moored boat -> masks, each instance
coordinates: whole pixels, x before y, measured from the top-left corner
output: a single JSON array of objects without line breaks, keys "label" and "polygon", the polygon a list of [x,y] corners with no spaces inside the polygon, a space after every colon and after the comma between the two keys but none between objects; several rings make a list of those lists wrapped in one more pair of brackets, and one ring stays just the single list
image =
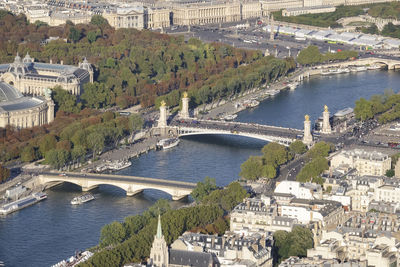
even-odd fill
[{"label": "moored boat", "polygon": [[157,147],[160,149],[168,149],[174,147],[178,145],[180,141],[179,138],[167,138],[169,139],[163,139],[161,140],[157,143]]},{"label": "moored boat", "polygon": [[4,205],[0,207],[0,214],[6,215],[34,204],[38,202],[47,198],[47,194],[46,194],[42,192],[38,192],[32,194],[28,196],[12,202],[5,204]]},{"label": "moored boat", "polygon": [[223,119],[226,121],[232,121],[237,118],[237,114],[232,114],[230,115],[226,115]]}]

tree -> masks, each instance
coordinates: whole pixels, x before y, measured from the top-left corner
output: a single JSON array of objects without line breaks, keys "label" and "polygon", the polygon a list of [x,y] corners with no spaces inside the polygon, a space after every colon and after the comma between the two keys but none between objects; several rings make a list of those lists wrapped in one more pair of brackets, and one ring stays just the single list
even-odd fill
[{"label": "tree", "polygon": [[10,176],[10,170],[4,167],[0,164],[0,182],[3,182],[7,180]]},{"label": "tree", "polygon": [[75,43],[79,41],[82,35],[81,31],[75,28],[76,27],[71,27],[70,30],[70,34],[69,32],[68,38],[74,42]]},{"label": "tree", "polygon": [[275,232],[273,236],[274,238],[274,245],[277,250],[278,254],[279,262],[291,256],[295,256],[302,257],[307,256],[307,249],[313,248],[313,237],[312,233],[308,228],[304,228],[300,226],[295,226],[291,232],[282,231],[280,230]]},{"label": "tree", "polygon": [[360,98],[360,99],[356,101],[354,110],[355,116],[355,118],[360,120],[363,121],[373,118],[374,114],[372,108],[372,103],[369,101],[363,98]]},{"label": "tree", "polygon": [[288,149],[284,146],[277,143],[271,142],[264,146],[262,150],[263,154],[263,158],[265,162],[265,164],[270,164],[275,167],[284,164],[289,160],[291,159],[291,155],[288,153]]},{"label": "tree", "polygon": [[55,86],[52,90],[53,99],[55,103],[55,109],[56,111],[61,110],[70,113],[78,113],[81,109],[81,103],[77,103],[77,97],[74,95],[65,90],[60,86]]},{"label": "tree", "polygon": [[98,31],[90,31],[89,33],[88,31],[87,38],[89,42],[89,43],[93,43],[98,39],[96,38],[100,35],[96,32]]},{"label": "tree", "polygon": [[55,149],[57,142],[57,140],[55,136],[51,134],[47,134],[40,140],[39,145],[39,151],[43,157],[49,150],[54,149]]},{"label": "tree", "polygon": [[241,167],[241,171],[239,175],[245,179],[250,180],[256,180],[261,177],[262,177],[263,173],[263,166],[261,157],[255,156],[250,156],[249,159],[242,163]]},{"label": "tree", "polygon": [[317,46],[314,46],[312,45],[300,51],[299,56],[298,54],[297,60],[300,64],[305,65],[310,65],[322,62],[322,56]]},{"label": "tree", "polygon": [[92,16],[90,23],[99,27],[101,31],[101,35],[103,35],[103,31],[104,27],[109,26],[109,24],[107,20],[103,17],[100,15],[96,15]]},{"label": "tree", "polygon": [[101,230],[100,241],[100,247],[106,247],[110,245],[115,245],[121,242],[122,242],[126,235],[126,233],[125,229],[122,224],[116,221],[115,221],[110,224],[105,225]]},{"label": "tree", "polygon": [[21,156],[21,160],[25,162],[31,162],[35,160],[36,160],[36,152],[33,146],[31,145],[27,145],[22,151]]},{"label": "tree", "polygon": [[92,151],[93,155],[93,160],[94,160],[96,153],[103,151],[105,139],[103,135],[102,134],[97,132],[93,132],[87,136],[87,140],[86,140],[89,147]]},{"label": "tree", "polygon": [[322,157],[319,157],[315,158],[304,166],[299,173],[296,178],[296,180],[302,182],[306,182],[310,181],[314,179],[320,183],[321,183],[321,180],[319,179],[318,178],[323,171],[329,168],[328,160],[326,158]]},{"label": "tree", "polygon": [[301,140],[297,140],[293,142],[292,142],[289,147],[289,151],[293,154],[302,154],[306,152],[307,151],[307,147]]},{"label": "tree", "polygon": [[329,156],[329,153],[334,150],[334,145],[331,143],[329,143],[323,141],[316,143],[308,152],[308,154],[313,158],[321,157],[325,157]]},{"label": "tree", "polygon": [[386,171],[385,175],[388,177],[393,177],[395,175],[395,171],[392,169],[390,169]]},{"label": "tree", "polygon": [[86,150],[83,146],[77,145],[72,149],[71,153],[71,157],[73,161],[79,162],[83,162],[86,154]]},{"label": "tree", "polygon": [[196,186],[193,190],[191,194],[191,195],[195,201],[200,202],[202,201],[204,197],[208,195],[217,188],[216,186],[216,182],[214,178],[209,178],[211,177],[206,176],[203,182],[198,182]]}]

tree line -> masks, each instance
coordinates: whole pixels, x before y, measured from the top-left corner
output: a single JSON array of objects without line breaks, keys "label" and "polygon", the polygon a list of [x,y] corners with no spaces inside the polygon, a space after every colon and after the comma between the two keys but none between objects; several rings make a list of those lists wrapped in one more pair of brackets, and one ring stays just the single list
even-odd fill
[{"label": "tree line", "polygon": [[297,62],[303,65],[313,65],[328,62],[334,60],[345,60],[358,57],[358,52],[354,51],[339,51],[334,53],[328,52],[324,54],[320,52],[318,47],[316,46],[311,45],[304,49],[300,51],[300,52],[297,58]]},{"label": "tree line", "polygon": [[[59,62],[63,60],[64,64],[76,65],[85,57],[95,65],[95,79],[97,83],[87,84],[81,97],[83,106],[91,108],[104,108],[116,105],[122,108],[139,103],[145,108],[154,105],[156,98],[174,91],[195,91],[205,86],[215,87],[222,72],[226,78],[233,78],[238,73],[227,71],[244,64],[250,64],[262,58],[261,52],[235,48],[221,43],[204,43],[196,39],[191,39],[185,43],[183,36],[173,36],[151,32],[147,30],[125,29],[113,29],[105,19],[97,15],[93,16],[90,24],[81,24],[75,25],[69,21],[63,26],[51,27],[43,23],[29,23],[24,15],[15,16],[3,10],[0,15],[0,63],[12,62],[14,56],[18,51],[21,55],[28,53],[39,62]],[[42,41],[50,37],[61,37],[44,45]]]},{"label": "tree line", "polygon": [[45,158],[45,163],[50,164],[54,168],[59,169],[68,164],[82,162],[84,161],[87,154],[91,152],[93,157],[100,152],[106,147],[112,148],[117,146],[121,140],[128,137],[133,132],[141,129],[143,125],[143,120],[139,115],[135,114],[128,116],[121,116],[117,113],[111,112],[99,113],[101,112],[91,109],[85,109],[76,114],[69,114],[61,110],[59,110],[53,123],[26,129],[17,130],[12,127],[8,126],[3,130],[3,135],[0,139],[0,161],[5,162],[18,159],[24,162],[29,162],[40,159]]},{"label": "tree line", "polygon": [[[176,239],[186,231],[192,231],[213,234],[223,234],[229,225],[225,215],[246,197],[246,192],[237,182],[233,182],[224,189],[215,189],[197,205],[173,210],[166,200],[159,200],[157,203],[142,214],[133,216],[126,217],[123,223],[117,222],[113,222],[103,227],[101,231],[100,242],[94,250],[98,251],[87,261],[78,265],[81,267],[98,266],[105,267],[123,266],[125,264],[133,262],[140,263],[145,262],[149,256],[151,247],[156,231],[158,214],[161,214],[162,230],[165,238],[168,245],[172,244]],[[207,178],[204,183],[211,182]]]},{"label": "tree line", "polygon": [[385,123],[393,121],[400,118],[400,95],[394,93],[392,89],[388,89],[381,95],[373,95],[369,100],[362,98],[356,101],[354,111],[357,120],[364,121],[377,117],[380,123]]}]

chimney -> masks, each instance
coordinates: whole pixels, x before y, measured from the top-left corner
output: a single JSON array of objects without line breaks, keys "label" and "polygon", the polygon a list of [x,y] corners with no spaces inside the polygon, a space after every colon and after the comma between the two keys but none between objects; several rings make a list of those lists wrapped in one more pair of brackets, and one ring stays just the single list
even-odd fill
[{"label": "chimney", "polygon": [[250,200],[247,199],[246,202],[247,209],[251,208],[250,207]]},{"label": "chimney", "polygon": [[224,249],[225,245],[225,236],[222,236],[222,249]]},{"label": "chimney", "polygon": [[215,236],[212,236],[211,243],[211,248],[214,248],[215,240]]},{"label": "chimney", "polygon": [[63,60],[62,61],[61,59],[60,64],[63,65]]},{"label": "chimney", "polygon": [[49,63],[52,64],[53,64],[52,60],[51,58]]}]

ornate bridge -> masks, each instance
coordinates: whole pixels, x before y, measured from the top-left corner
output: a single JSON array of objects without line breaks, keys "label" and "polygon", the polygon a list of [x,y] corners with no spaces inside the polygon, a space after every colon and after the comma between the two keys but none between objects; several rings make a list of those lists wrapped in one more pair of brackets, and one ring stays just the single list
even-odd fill
[{"label": "ornate bridge", "polygon": [[290,145],[296,139],[297,135],[302,135],[303,131],[297,129],[269,126],[250,123],[230,122],[210,120],[186,120],[182,121],[174,121],[169,125],[175,127],[177,136],[204,135],[211,135],[215,134],[222,135],[232,135],[248,137],[270,142],[276,142],[286,146]]},{"label": "ornate bridge", "polygon": [[154,189],[166,192],[171,195],[173,200],[178,200],[188,196],[197,185],[193,183],[169,180],[131,176],[127,176],[104,174],[94,174],[90,173],[86,174],[78,173],[72,173],[46,172],[39,175],[36,182],[46,188],[65,182],[72,183],[82,187],[82,191],[88,191],[97,187],[100,185],[110,185],[118,187],[126,191],[127,196],[132,196],[141,192],[146,189]]}]

